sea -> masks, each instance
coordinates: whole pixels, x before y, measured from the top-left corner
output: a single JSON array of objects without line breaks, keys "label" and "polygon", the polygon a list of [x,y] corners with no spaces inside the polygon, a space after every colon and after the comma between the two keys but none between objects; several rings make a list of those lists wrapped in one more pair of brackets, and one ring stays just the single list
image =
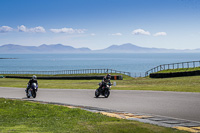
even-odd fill
[{"label": "sea", "polygon": [[127,53],[111,54],[113,53],[105,54],[96,53],[84,54],[79,54],[0,54],[0,71],[54,71],[67,70],[90,69],[112,69],[120,71],[130,72],[132,77],[144,76],[145,72],[152,68],[162,64],[176,63],[180,62],[195,61],[200,61],[200,53],[139,53],[135,54],[131,53]]}]

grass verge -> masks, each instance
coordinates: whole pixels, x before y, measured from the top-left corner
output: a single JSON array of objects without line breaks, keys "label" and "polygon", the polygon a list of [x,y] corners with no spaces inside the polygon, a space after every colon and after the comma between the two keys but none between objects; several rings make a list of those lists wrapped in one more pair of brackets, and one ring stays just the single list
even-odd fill
[{"label": "grass verge", "polygon": [[[169,91],[188,92],[200,92],[200,76],[183,77],[169,78],[160,79],[154,78],[147,78],[149,77],[141,78],[134,78],[124,75],[123,76],[124,80],[113,80],[110,82],[116,82],[117,86],[112,86],[112,88],[110,89],[117,90],[143,90],[164,91]],[[39,88],[44,88],[65,89],[95,89],[99,86],[97,84],[101,81],[99,80],[38,80],[39,86]],[[23,79],[5,78],[0,78],[0,87],[13,87],[26,88],[28,81],[27,79]]]},{"label": "grass verge", "polygon": [[167,73],[180,72],[184,72],[195,71],[200,70],[200,67],[197,67],[193,68],[185,68],[173,69],[163,70],[156,73]]},{"label": "grass verge", "polygon": [[77,133],[81,132],[82,133],[86,132],[97,133],[102,133],[100,132],[107,133],[105,132],[114,133],[120,133],[124,132],[131,133],[131,132],[138,133],[147,133],[145,132],[152,133],[161,133],[159,132],[165,133],[169,133],[174,132],[178,133],[183,131],[181,131],[169,128],[162,127],[149,124],[146,124],[134,121],[124,120],[105,116],[98,113],[93,113],[79,109],[70,109],[66,107],[62,106],[53,105],[36,103],[27,101],[13,100],[6,99],[0,98],[0,132],[4,133],[11,132],[19,133],[24,132],[45,132],[47,133],[52,132],[64,133],[66,132]]}]

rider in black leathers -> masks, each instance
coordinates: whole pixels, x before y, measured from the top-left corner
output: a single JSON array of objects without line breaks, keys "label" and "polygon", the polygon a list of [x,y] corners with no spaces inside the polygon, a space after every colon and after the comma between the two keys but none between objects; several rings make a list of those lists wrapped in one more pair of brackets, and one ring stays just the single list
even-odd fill
[{"label": "rider in black leathers", "polygon": [[102,89],[103,89],[103,87],[107,85],[107,83],[111,84],[110,81],[111,76],[112,75],[108,74],[105,76],[104,77],[101,83],[99,88]]},{"label": "rider in black leathers", "polygon": [[36,83],[37,87],[36,92],[38,89],[38,85],[37,78],[34,74],[33,77],[29,80],[28,85],[25,91],[27,92],[25,93],[28,93],[28,89],[31,87],[32,83]]}]

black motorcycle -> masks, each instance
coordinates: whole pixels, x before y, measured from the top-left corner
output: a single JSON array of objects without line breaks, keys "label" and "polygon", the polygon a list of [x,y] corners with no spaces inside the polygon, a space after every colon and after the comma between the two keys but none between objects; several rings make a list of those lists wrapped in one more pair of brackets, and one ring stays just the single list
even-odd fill
[{"label": "black motorcycle", "polygon": [[36,83],[32,83],[32,84],[28,90],[28,93],[26,93],[27,98],[34,97],[32,98],[36,98],[37,87]]},{"label": "black motorcycle", "polygon": [[96,99],[97,98],[101,95],[102,95],[106,98],[108,98],[110,94],[110,89],[112,84],[110,83],[99,83],[99,88],[96,89],[95,94]]}]

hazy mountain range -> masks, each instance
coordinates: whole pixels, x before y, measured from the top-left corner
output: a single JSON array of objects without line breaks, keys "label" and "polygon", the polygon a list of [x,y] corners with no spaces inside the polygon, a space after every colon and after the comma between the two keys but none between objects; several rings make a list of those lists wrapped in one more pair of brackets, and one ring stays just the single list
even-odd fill
[{"label": "hazy mountain range", "polygon": [[200,49],[195,49],[191,50],[187,49],[186,50],[170,49],[158,48],[154,48],[140,47],[130,43],[126,43],[128,44],[116,45],[112,45],[109,47],[104,49],[96,50],[92,50],[88,48],[85,47],[81,48],[75,48],[71,46],[68,46],[60,44],[56,44],[48,45],[44,44],[39,46],[25,46],[12,44],[8,44],[0,46],[0,53],[4,54],[7,53],[29,53],[172,53],[191,52],[200,52]]}]

